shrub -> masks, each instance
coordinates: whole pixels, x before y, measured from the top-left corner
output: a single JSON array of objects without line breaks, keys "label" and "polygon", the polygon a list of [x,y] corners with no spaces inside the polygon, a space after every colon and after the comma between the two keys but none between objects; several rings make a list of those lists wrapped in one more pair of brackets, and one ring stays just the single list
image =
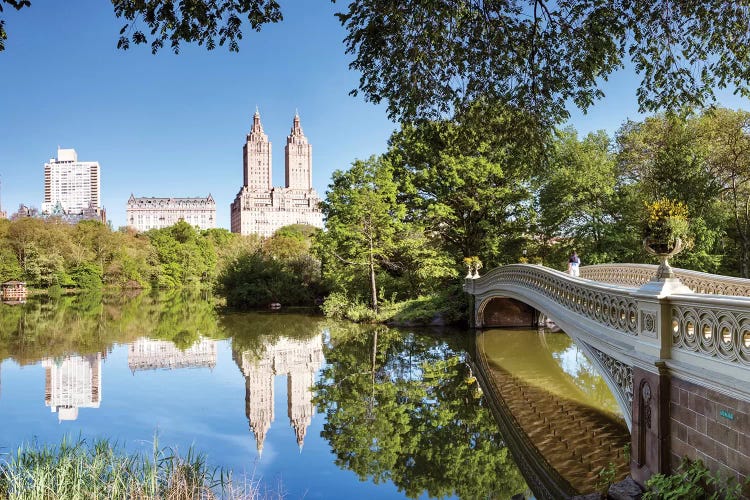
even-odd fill
[{"label": "shrub", "polygon": [[733,479],[725,480],[718,474],[714,475],[707,469],[701,460],[691,460],[685,456],[674,475],[654,474],[646,483],[647,490],[643,496],[643,500],[692,500],[707,499],[716,500],[720,499],[731,500],[741,498],[741,485],[736,483]]}]

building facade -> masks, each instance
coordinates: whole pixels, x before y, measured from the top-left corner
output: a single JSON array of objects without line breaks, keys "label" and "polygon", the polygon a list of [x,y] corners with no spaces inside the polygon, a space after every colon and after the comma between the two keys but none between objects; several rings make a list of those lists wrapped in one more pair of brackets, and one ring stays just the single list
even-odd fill
[{"label": "building facade", "polygon": [[259,358],[254,351],[233,351],[232,356],[246,379],[246,415],[255,438],[257,452],[261,456],[267,433],[275,419],[275,391],[274,380],[276,376],[287,375],[287,415],[300,451],[315,412],[313,401],[313,389],[316,375],[324,361],[322,334],[317,334],[308,339],[294,339],[283,337],[263,341],[263,353]]},{"label": "building facade", "polygon": [[45,405],[50,407],[52,412],[58,414],[59,421],[68,420],[76,420],[78,416],[78,409],[82,407],[91,408],[99,408],[101,400],[101,353],[84,356],[73,355],[67,356],[62,360],[50,358],[43,360],[42,365],[45,369]]},{"label": "building facade", "polygon": [[305,224],[323,228],[323,217],[319,206],[320,199],[317,193],[312,187],[312,148],[302,130],[299,115],[295,115],[285,149],[285,187],[272,187],[272,145],[263,129],[258,110],[255,112],[251,131],[247,136],[243,151],[243,185],[231,206],[231,232],[245,234],[258,234],[265,237],[272,236],[278,228],[293,224]]},{"label": "building facade", "polygon": [[52,158],[44,167],[44,200],[41,206],[42,214],[48,214],[57,208],[70,215],[81,214],[86,210],[100,210],[100,167],[98,162],[87,162],[79,161],[75,149],[57,149],[57,158]]},{"label": "building facade", "polygon": [[214,368],[217,360],[217,345],[215,340],[207,339],[202,337],[187,349],[180,349],[172,341],[150,339],[143,337],[129,344],[128,351],[128,366],[132,372],[145,370],[195,368]]},{"label": "building facade", "polygon": [[193,198],[159,198],[149,197],[136,198],[132,193],[127,203],[126,215],[127,225],[139,231],[146,231],[152,229],[159,229],[171,226],[180,221],[184,221],[201,229],[216,228],[216,204],[210,193],[206,198],[197,197]]}]

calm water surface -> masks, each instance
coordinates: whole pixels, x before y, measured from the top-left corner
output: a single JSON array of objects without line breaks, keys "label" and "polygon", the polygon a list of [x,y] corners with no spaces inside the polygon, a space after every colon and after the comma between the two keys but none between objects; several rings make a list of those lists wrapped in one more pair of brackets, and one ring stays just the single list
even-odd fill
[{"label": "calm water surface", "polygon": [[[206,453],[210,463],[259,480],[267,491],[291,498],[425,498],[429,497],[506,498],[528,490],[468,363],[475,348],[475,336],[466,332],[426,332],[380,327],[364,327],[302,315],[262,313],[220,313],[206,300],[181,294],[157,295],[141,294],[133,297],[89,295],[33,300],[23,306],[0,306],[0,454],[28,442],[57,444],[63,436],[115,439],[129,450],[149,451],[156,436],[160,446],[171,446],[185,452],[191,445]],[[524,339],[543,338],[542,363],[568,390],[605,413],[616,412],[614,401],[589,364],[564,334],[540,336],[537,332],[490,331],[482,336],[488,357],[531,381],[538,375],[533,359],[541,353],[537,339],[532,349],[519,348]],[[512,339],[516,348],[508,358],[501,347]]]}]

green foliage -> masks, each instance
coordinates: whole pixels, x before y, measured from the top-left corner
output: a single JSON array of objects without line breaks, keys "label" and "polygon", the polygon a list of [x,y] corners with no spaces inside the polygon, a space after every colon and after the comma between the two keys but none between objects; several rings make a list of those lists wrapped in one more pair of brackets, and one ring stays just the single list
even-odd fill
[{"label": "green foliage", "polygon": [[[378,288],[390,280],[402,278],[406,285],[418,288],[423,277],[434,279],[445,272],[443,264],[439,260],[433,260],[426,273],[420,275],[419,268],[423,267],[431,251],[430,244],[421,233],[405,222],[406,208],[396,200],[398,190],[393,178],[393,168],[390,162],[382,157],[373,157],[365,161],[355,161],[347,172],[335,171],[322,209],[326,219],[326,231],[320,234],[316,240],[315,251],[324,263],[323,268],[324,275],[332,289],[338,290],[350,297],[368,296],[373,311],[377,312],[379,299]],[[385,290],[390,293],[395,290]]]},{"label": "green foliage", "polygon": [[402,125],[402,129],[392,135],[387,156],[394,167],[394,178],[399,186],[399,199],[408,209],[407,221],[419,224],[442,252],[452,259],[454,268],[461,269],[461,257],[477,255],[490,267],[515,261],[520,254],[528,224],[532,214],[530,180],[538,168],[540,151],[546,142],[546,134],[534,132],[523,133],[523,124],[529,119],[521,113],[504,107],[491,107],[478,102],[472,109],[454,119]]},{"label": "green foliage", "polygon": [[598,474],[598,478],[596,484],[596,488],[605,496],[610,486],[614,483],[617,476],[617,469],[614,463],[610,462],[607,466],[601,468]]},{"label": "green foliage", "polygon": [[720,499],[727,500],[732,500],[740,498],[742,493],[742,485],[737,483],[731,478],[727,480],[722,479],[720,475],[710,473],[701,460],[694,460],[684,457],[675,473],[671,475],[657,474],[653,475],[646,483],[647,490],[643,495],[643,500],[692,500],[705,499],[716,500]]},{"label": "green foliage", "polygon": [[469,314],[467,296],[459,286],[453,286],[426,296],[421,296],[401,302],[392,303],[384,307],[380,315],[381,320],[389,323],[404,325],[429,325],[435,322],[442,324],[455,324],[464,323]]},{"label": "green foliage", "polygon": [[[133,44],[150,44],[152,53],[157,53],[167,42],[174,53],[179,53],[181,42],[204,44],[208,50],[227,44],[230,51],[237,52],[239,48],[239,41],[243,36],[241,28],[244,20],[254,31],[259,31],[264,24],[282,21],[282,16],[277,0],[223,0],[216,2],[163,3],[144,2],[133,0],[113,0],[114,12],[118,18],[122,17],[128,21],[121,29],[118,48],[127,50]],[[147,26],[143,31],[138,25],[140,21]]]},{"label": "green foliage", "polygon": [[72,280],[76,287],[86,289],[98,288],[102,286],[102,279],[103,271],[98,265],[91,263],[84,263],[77,266],[72,270],[71,275]]},{"label": "green foliage", "polygon": [[636,93],[642,112],[710,104],[717,88],[736,88],[741,95],[750,95],[746,75],[750,66],[750,54],[745,50],[748,15],[744,5],[713,0],[667,9],[653,2],[641,1],[606,5],[593,0],[565,0],[556,2],[490,1],[437,2],[368,0],[348,3],[348,9],[337,16],[348,32],[345,42],[347,51],[355,57],[350,66],[362,74],[358,89],[372,102],[386,101],[390,117],[410,121],[429,119],[468,107],[479,98],[524,109],[555,125],[569,116],[567,108],[571,102],[584,110],[604,95],[598,85],[630,60],[642,79]]},{"label": "green foliage", "polygon": [[273,236],[254,249],[249,249],[236,255],[224,265],[218,280],[218,291],[224,295],[229,306],[243,309],[265,307],[272,303],[277,302],[285,306],[312,306],[317,298],[323,295],[324,290],[321,283],[320,262],[310,254],[311,238],[317,233],[314,228],[310,229],[305,226],[288,226],[281,229]]}]

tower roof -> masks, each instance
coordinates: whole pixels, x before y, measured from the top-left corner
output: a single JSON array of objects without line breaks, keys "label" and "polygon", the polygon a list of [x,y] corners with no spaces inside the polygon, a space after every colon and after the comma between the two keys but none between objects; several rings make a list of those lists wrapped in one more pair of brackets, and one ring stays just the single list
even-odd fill
[{"label": "tower roof", "polygon": [[260,118],[260,114],[256,106],[256,110],[253,116],[253,121],[250,133],[246,136],[248,141],[259,142],[268,142],[268,137],[264,132]]},{"label": "tower roof", "polygon": [[290,136],[304,136],[304,133],[301,126],[300,119],[298,112],[295,112],[295,114],[290,134]]}]

